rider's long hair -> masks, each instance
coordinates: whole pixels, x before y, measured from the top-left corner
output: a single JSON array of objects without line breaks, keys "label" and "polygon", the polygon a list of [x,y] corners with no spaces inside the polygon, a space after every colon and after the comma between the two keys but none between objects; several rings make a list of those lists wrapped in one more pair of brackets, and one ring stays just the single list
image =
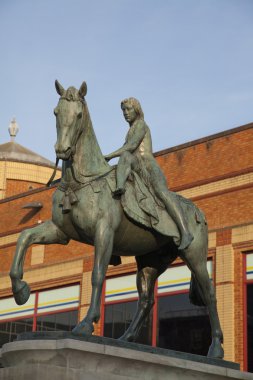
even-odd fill
[{"label": "rider's long hair", "polygon": [[139,101],[135,98],[133,97],[132,97],[122,100],[121,105],[121,109],[123,105],[127,103],[131,105],[134,109],[135,111],[141,119],[144,119],[144,114]]}]

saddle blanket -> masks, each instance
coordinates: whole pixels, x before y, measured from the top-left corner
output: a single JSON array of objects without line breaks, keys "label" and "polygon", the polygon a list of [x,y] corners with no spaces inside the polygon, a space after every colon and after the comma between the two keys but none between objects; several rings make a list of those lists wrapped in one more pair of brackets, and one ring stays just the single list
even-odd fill
[{"label": "saddle blanket", "polygon": [[[163,204],[155,195],[152,189],[149,190],[136,172],[132,172],[126,184],[126,192],[121,197],[121,203],[124,211],[131,219],[144,226],[153,229],[166,236],[173,237],[176,244],[178,244],[180,239],[180,235],[177,227],[174,221],[168,213]],[[195,221],[200,223],[203,219],[203,214],[191,201],[186,199],[174,192],[171,192],[171,196],[175,198],[175,202],[179,201],[184,212],[193,214],[194,210],[195,217]],[[112,192],[115,191],[116,187],[115,170],[113,170],[106,178],[108,184]]]}]

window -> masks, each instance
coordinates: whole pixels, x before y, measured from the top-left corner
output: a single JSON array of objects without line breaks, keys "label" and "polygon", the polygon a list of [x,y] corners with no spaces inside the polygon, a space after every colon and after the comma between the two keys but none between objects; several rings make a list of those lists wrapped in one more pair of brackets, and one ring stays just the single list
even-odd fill
[{"label": "window", "polygon": [[[199,307],[195,306],[190,303],[188,293],[191,275],[189,269],[184,265],[177,265],[168,269],[162,274],[157,282],[155,294],[155,304],[151,312],[139,334],[138,343],[151,344],[154,346],[202,355],[207,355],[208,349],[211,343],[211,330],[209,318],[206,307]],[[130,324],[136,310],[138,296],[136,286],[136,275],[123,276],[107,279],[105,290],[104,319],[104,336],[118,338],[124,333]],[[212,277],[212,262],[208,261],[207,266],[210,278]]]},{"label": "window", "polygon": [[32,318],[28,318],[26,319],[22,319],[15,321],[0,323],[0,347],[4,344],[12,341],[16,339],[18,334],[19,334],[23,332],[28,332],[32,331],[33,324],[33,320]]},{"label": "window", "polygon": [[[137,301],[133,301],[129,302],[125,302],[108,305],[105,307],[104,328],[104,336],[111,337],[116,339],[122,336],[129,326],[132,320],[136,310],[137,306]],[[152,312],[146,320],[140,331],[137,343],[139,343],[150,345],[152,344]]]},{"label": "window", "polygon": [[247,331],[245,338],[245,346],[247,352],[245,366],[248,372],[253,372],[253,253],[247,254],[245,258],[246,264],[245,282],[246,292],[245,318],[245,322]]},{"label": "window", "polygon": [[163,348],[171,349],[201,355],[207,355],[208,349],[211,343],[211,332],[209,318],[205,307],[196,307],[190,303],[188,293],[183,293],[181,294],[159,297],[158,302],[157,342],[157,346]]},{"label": "window", "polygon": [[25,305],[17,306],[13,297],[0,300],[0,347],[4,344],[16,339],[17,335],[24,332],[35,331],[71,331],[78,321],[79,291],[79,285],[75,285],[66,287],[33,293]]},{"label": "window", "polygon": [[247,352],[248,366],[248,370],[249,372],[253,372],[253,284],[248,284],[247,287],[247,338]]},{"label": "window", "polygon": [[79,311],[75,310],[74,311],[64,312],[55,314],[47,315],[42,315],[37,317],[36,330],[37,331],[71,331],[76,325],[78,321],[78,312]]}]

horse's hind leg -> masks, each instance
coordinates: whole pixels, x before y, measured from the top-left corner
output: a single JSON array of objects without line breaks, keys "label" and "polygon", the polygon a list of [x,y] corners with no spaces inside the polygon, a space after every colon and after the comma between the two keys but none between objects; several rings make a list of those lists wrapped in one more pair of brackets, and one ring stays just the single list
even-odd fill
[{"label": "horse's hind leg", "polygon": [[192,273],[192,285],[195,281],[195,291],[199,294],[196,294],[196,304],[200,304],[198,300],[202,300],[204,305],[206,305],[208,309],[211,327],[212,337],[212,343],[209,349],[208,354],[209,357],[222,359],[224,356],[224,351],[222,347],[221,343],[223,343],[223,334],[221,328],[217,310],[217,303],[214,288],[208,274],[206,263],[206,257],[205,250],[203,250],[204,253],[202,257],[198,256],[196,250],[189,248],[182,256],[183,260],[186,262]]},{"label": "horse's hind leg", "polygon": [[145,256],[136,257],[137,264],[138,268],[137,276],[136,280],[139,297],[137,309],[129,327],[120,339],[124,341],[135,341],[138,337],[139,331],[148,315],[154,304],[154,291],[155,283],[160,274],[166,270],[168,263],[164,264],[158,261],[158,256],[156,253],[156,257],[149,256],[153,258],[148,262]]},{"label": "horse's hind leg", "polygon": [[66,244],[70,241],[65,234],[50,220],[42,224],[33,228],[24,230],[20,235],[18,239],[15,254],[12,265],[10,273],[12,284],[12,288],[14,297],[17,304],[20,305],[24,304],[29,299],[30,293],[30,289],[25,281],[21,281],[23,277],[23,268],[25,257],[26,252],[29,246],[33,244],[52,244],[56,243],[61,244]]}]

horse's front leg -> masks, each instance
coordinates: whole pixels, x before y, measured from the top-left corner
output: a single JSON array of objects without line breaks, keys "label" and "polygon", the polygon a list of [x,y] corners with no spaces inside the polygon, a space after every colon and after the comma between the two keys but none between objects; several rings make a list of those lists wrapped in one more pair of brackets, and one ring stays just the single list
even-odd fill
[{"label": "horse's front leg", "polygon": [[66,244],[69,242],[69,238],[50,220],[42,224],[33,228],[27,229],[22,232],[19,237],[17,243],[15,254],[12,265],[10,273],[10,277],[12,282],[12,289],[15,300],[18,305],[26,303],[29,298],[30,294],[30,289],[25,281],[21,281],[23,277],[23,268],[25,257],[26,252],[29,246],[33,244],[52,244],[56,243],[61,244]]},{"label": "horse's front leg", "polygon": [[108,221],[104,220],[98,223],[96,231],[95,240],[95,257],[93,270],[92,275],[92,293],[90,306],[88,312],[86,316],[71,332],[75,335],[88,336],[92,334],[94,330],[93,322],[97,323],[100,318],[100,311],[102,288],[106,273],[110,260],[112,253],[114,234],[113,229],[108,225]]}]

